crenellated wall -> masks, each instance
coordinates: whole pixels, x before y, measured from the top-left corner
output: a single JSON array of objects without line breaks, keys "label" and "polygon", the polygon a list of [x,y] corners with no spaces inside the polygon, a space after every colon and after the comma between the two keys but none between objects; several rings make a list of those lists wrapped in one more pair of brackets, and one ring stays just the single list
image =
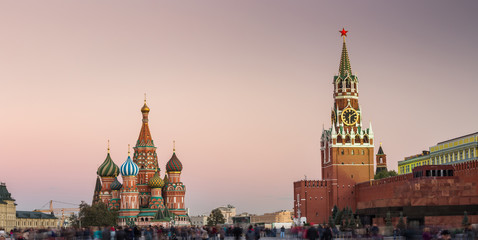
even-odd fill
[{"label": "crenellated wall", "polygon": [[295,219],[298,217],[298,211],[300,208],[301,216],[302,217],[308,216],[307,222],[311,223],[319,223],[328,222],[328,212],[332,211],[329,209],[330,201],[332,193],[332,182],[325,180],[302,180],[300,181],[294,182],[294,213],[296,213]]}]

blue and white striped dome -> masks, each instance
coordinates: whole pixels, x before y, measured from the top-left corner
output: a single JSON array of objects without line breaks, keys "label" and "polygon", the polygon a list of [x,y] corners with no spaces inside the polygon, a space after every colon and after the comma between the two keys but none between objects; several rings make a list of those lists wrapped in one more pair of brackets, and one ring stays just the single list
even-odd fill
[{"label": "blue and white striped dome", "polygon": [[123,177],[124,176],[135,176],[137,175],[139,171],[139,166],[138,168],[137,164],[132,161],[130,156],[129,155],[127,159],[121,166],[120,171]]}]

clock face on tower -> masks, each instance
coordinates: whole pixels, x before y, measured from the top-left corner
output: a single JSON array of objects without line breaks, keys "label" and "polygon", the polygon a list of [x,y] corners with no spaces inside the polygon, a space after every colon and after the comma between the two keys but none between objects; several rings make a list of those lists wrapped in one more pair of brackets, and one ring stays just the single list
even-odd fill
[{"label": "clock face on tower", "polygon": [[343,110],[341,115],[342,121],[344,124],[349,126],[352,125],[356,124],[359,118],[357,111],[354,109],[349,107]]}]

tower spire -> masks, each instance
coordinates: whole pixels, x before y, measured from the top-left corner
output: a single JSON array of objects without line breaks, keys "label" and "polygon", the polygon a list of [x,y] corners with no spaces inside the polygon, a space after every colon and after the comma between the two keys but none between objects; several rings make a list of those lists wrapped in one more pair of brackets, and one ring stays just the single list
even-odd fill
[{"label": "tower spire", "polygon": [[347,35],[348,30],[347,32],[344,28],[340,31],[339,32],[341,33],[341,37],[343,37],[343,46],[340,63],[339,70],[339,75],[341,76],[345,76],[348,74],[350,74],[351,76],[352,72],[350,62],[347,51],[345,38]]},{"label": "tower spire", "polygon": [[173,154],[175,151],[175,140],[173,140]]},{"label": "tower spire", "polygon": [[109,155],[110,152],[110,141],[108,138],[108,144],[107,151]]},{"label": "tower spire", "polygon": [[136,148],[139,147],[154,147],[154,145],[150,132],[148,124],[149,120],[148,116],[151,109],[147,106],[146,101],[146,93],[145,95],[144,104],[141,110],[143,118],[142,121],[142,125],[138,139],[136,144]]}]

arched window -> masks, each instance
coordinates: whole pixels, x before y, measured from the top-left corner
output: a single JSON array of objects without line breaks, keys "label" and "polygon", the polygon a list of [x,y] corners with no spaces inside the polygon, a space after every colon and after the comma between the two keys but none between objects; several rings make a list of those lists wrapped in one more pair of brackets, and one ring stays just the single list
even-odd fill
[{"label": "arched window", "polygon": [[337,143],[340,144],[338,143],[342,144],[342,137],[339,135],[337,138]]},{"label": "arched window", "polygon": [[364,136],[363,138],[363,142],[366,143],[370,142],[369,141],[368,136]]},{"label": "arched window", "polygon": [[347,143],[351,143],[351,139],[349,135],[347,135],[345,139],[346,144]]}]

